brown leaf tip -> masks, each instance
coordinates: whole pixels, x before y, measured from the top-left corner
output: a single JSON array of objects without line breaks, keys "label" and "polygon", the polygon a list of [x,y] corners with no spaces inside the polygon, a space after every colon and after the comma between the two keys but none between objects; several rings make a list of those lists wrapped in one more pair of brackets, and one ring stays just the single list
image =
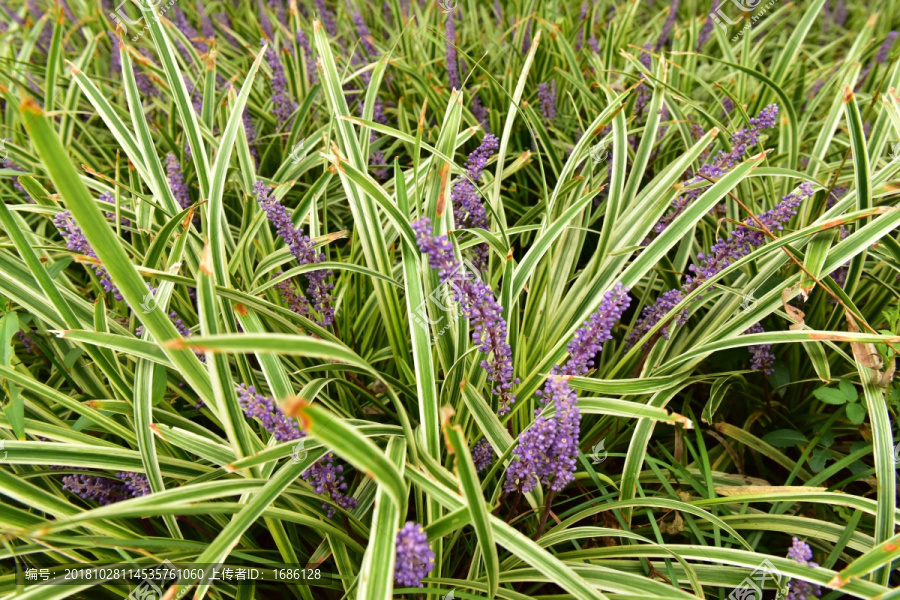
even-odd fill
[{"label": "brown leaf tip", "polygon": [[288,396],[283,402],[281,406],[282,412],[289,417],[300,417],[302,409],[303,409],[310,404],[308,400],[300,396]]},{"label": "brown leaf tip", "polygon": [[21,103],[20,108],[21,112],[31,112],[40,115],[44,113],[41,107],[34,99],[27,95]]},{"label": "brown leaf tip", "polygon": [[843,95],[843,101],[845,104],[850,102],[854,96],[852,88],[849,84],[845,84],[845,87]]},{"label": "brown leaf tip", "polygon": [[203,249],[202,254],[201,261],[199,265],[201,272],[208,276],[213,276],[213,265],[211,253],[211,248],[208,243]]},{"label": "brown leaf tip", "polygon": [[162,347],[175,350],[187,350],[189,346],[183,338],[179,337],[180,338],[174,338],[163,342]]}]

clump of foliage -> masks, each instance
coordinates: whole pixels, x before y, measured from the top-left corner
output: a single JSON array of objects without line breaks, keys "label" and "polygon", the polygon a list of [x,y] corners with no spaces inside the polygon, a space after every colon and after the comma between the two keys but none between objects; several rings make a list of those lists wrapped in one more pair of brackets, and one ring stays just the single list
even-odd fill
[{"label": "clump of foliage", "polygon": [[206,598],[572,598],[883,597],[897,584],[897,427],[900,391],[893,377],[900,344],[899,68],[897,6],[826,0],[792,3],[514,2],[282,0],[194,3],[1,0],[0,10],[0,370],[0,533],[0,594],[20,598],[122,598],[134,583],[119,579],[62,586],[22,585],[21,572],[40,567],[57,576],[73,564],[219,564],[312,566],[319,577],[294,582],[169,580],[166,597]]}]

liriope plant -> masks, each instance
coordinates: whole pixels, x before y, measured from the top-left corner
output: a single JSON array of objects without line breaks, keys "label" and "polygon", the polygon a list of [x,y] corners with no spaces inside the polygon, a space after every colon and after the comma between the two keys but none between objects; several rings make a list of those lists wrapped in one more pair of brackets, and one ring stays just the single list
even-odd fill
[{"label": "liriope plant", "polygon": [[[624,2],[359,2],[107,3],[0,2],[2,166],[0,184],[0,443],[0,594],[18,598],[121,598],[140,582],[118,578],[50,586],[29,572],[61,576],[74,567],[241,564],[269,575],[255,580],[213,580],[189,570],[162,585],[166,598],[447,598],[890,597],[898,583],[895,425],[900,396],[893,379],[900,334],[896,135],[900,133],[894,6],[824,1],[748,5]],[[320,574],[288,583],[273,580],[280,564]]]}]

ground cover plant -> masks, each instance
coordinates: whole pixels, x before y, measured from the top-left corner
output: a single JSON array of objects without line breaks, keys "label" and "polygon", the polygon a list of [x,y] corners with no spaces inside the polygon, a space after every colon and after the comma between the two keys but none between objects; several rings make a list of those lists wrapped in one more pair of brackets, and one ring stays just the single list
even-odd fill
[{"label": "ground cover plant", "polygon": [[[12,598],[564,598],[891,598],[897,594],[897,427],[900,392],[893,379],[900,340],[900,93],[897,5],[836,0],[731,2],[386,0],[228,2],[69,0],[0,0],[0,496],[0,595]],[[175,577],[150,569],[180,567]]]}]

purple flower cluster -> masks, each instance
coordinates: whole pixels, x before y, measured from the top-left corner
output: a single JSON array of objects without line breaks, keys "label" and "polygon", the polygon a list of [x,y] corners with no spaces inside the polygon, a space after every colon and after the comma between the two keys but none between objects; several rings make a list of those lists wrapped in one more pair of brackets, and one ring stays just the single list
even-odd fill
[{"label": "purple flower cluster", "polygon": [[[686,282],[680,287],[666,292],[653,304],[646,307],[626,341],[629,346],[633,345],[666,316],[685,297],[704,281],[709,279],[742,257],[750,253],[752,249],[762,245],[766,238],[755,219],[747,218],[742,224],[737,226],[727,239],[719,239],[710,249],[710,253],[698,253],[698,262],[690,265],[689,270],[692,274],[686,277]],[[782,201],[772,209],[756,217],[768,230],[781,231],[794,215],[802,201],[812,196],[815,192],[811,184],[805,181],[799,187],[799,193],[792,192],[783,197]],[[687,319],[686,307],[676,317],[678,324],[683,325]],[[664,326],[659,332],[668,340],[668,329]]]},{"label": "purple flower cluster", "polygon": [[298,29],[296,33],[296,39],[305,56],[307,70],[310,82],[314,84],[317,82],[316,63],[307,34],[302,29]]},{"label": "purple flower cluster", "polygon": [[[456,216],[458,226],[469,229],[474,228],[488,229],[489,226],[486,211],[475,184],[480,182],[486,164],[493,153],[498,147],[498,138],[491,134],[487,134],[477,149],[470,154],[467,159],[466,168],[468,177],[458,177],[451,191],[451,197]],[[475,248],[475,258],[474,265],[480,272],[484,272],[487,266],[488,248],[486,244],[478,244]]]},{"label": "purple flower cluster", "polygon": [[121,43],[115,33],[111,30],[107,30],[107,35],[110,39],[112,44],[112,48],[110,56],[110,74],[117,75],[121,73],[121,62],[120,47]]},{"label": "purple flower cluster", "polygon": [[268,0],[268,4],[269,8],[274,10],[277,16],[278,22],[283,23],[287,22],[286,16],[285,5],[283,0]]},{"label": "purple flower cluster", "polygon": [[882,64],[887,62],[890,50],[892,49],[900,34],[896,31],[891,30],[880,47],[875,59],[877,63]]},{"label": "purple flower cluster", "polygon": [[[294,312],[305,317],[309,317],[309,304],[307,298],[302,294],[298,294],[294,288],[291,279],[286,279],[274,285],[274,287],[279,293],[281,301],[285,304]],[[279,270],[276,275],[280,275],[284,272]]]},{"label": "purple flower cluster", "polygon": [[201,92],[196,85],[187,74],[183,74],[183,80],[194,110],[197,115],[202,115],[202,103],[203,101]]},{"label": "purple flower cluster", "polygon": [[115,475],[122,481],[122,486],[126,496],[132,498],[145,496],[151,494],[149,483],[145,475],[139,473],[129,472],[120,472]]},{"label": "purple flower cluster", "polygon": [[550,84],[542,83],[538,84],[538,96],[541,112],[544,118],[547,122],[551,122],[555,120],[556,116],[557,86],[555,80],[551,80]]},{"label": "purple flower cluster", "polygon": [[[68,249],[96,259],[96,254],[72,216],[70,211],[63,211],[54,216],[54,223],[65,240]],[[105,291],[113,294],[116,300],[124,299],[102,265],[97,264],[92,267]]]},{"label": "purple flower cluster", "polygon": [[[751,354],[751,368],[764,372],[767,376],[774,373],[773,364],[774,366],[775,358],[771,351],[771,344],[759,344],[748,347]],[[760,323],[756,323],[743,333],[747,334],[765,333],[765,331]]]},{"label": "purple flower cluster", "polygon": [[461,90],[462,86],[459,74],[456,44],[456,31],[453,13],[448,14],[445,27],[446,43],[446,59],[449,84],[454,89]]},{"label": "purple flower cluster", "polygon": [[[328,453],[303,473],[302,477],[310,483],[316,493],[321,494],[326,494],[339,506],[347,510],[355,508],[358,502],[356,498],[346,495],[347,484],[344,480],[343,466],[334,464],[334,453]],[[334,516],[335,512],[334,508],[326,503],[321,504],[327,512],[328,517]]]},{"label": "purple flower cluster", "polygon": [[[99,199],[104,202],[115,206],[115,198],[113,194],[109,192],[106,192],[101,195]],[[120,221],[120,225],[127,228],[131,226],[131,220],[121,216]],[[115,211],[110,211],[105,213],[105,216],[110,219],[115,219]]]},{"label": "purple flower cluster", "polygon": [[313,0],[320,19],[326,31],[331,37],[338,37],[338,30],[334,14],[326,5],[324,0]]},{"label": "purple flower cluster", "polygon": [[[325,261],[325,254],[315,250],[312,240],[304,233],[303,229],[295,229],[288,210],[273,196],[264,182],[260,180],[254,186],[254,192],[259,203],[276,229],[277,234],[285,241],[291,253],[301,265],[317,263]],[[331,325],[334,319],[331,292],[334,286],[327,280],[333,273],[327,269],[319,269],[306,274],[309,284],[306,292],[313,296],[313,304],[320,317],[319,324],[323,326]]]},{"label": "purple flower cluster", "polygon": [[256,165],[258,166],[260,159],[256,143],[258,135],[249,112],[247,108],[245,108],[242,114],[242,122],[250,151]]},{"label": "purple flower cluster", "polygon": [[[273,112],[277,123],[283,127],[288,127],[289,121],[293,113],[297,108],[297,104],[293,99],[288,88],[288,83],[283,66],[277,51],[273,45],[269,45],[266,50],[266,59],[269,66],[272,71],[272,99],[274,107]],[[266,44],[264,39],[261,44]]]},{"label": "purple flower cluster", "polygon": [[585,375],[594,365],[593,359],[602,349],[602,344],[612,338],[611,331],[630,304],[629,289],[623,287],[621,283],[617,283],[612,290],[606,292],[598,309],[583,323],[581,328],[577,330],[567,348],[570,357],[565,366],[556,371],[563,375]]},{"label": "purple flower cluster", "polygon": [[209,16],[206,12],[202,3],[200,0],[196,0],[195,7],[200,19],[202,36],[207,39],[213,39],[217,35]]},{"label": "purple flower cluster", "polygon": [[[10,170],[21,172],[26,172],[17,165],[9,158],[5,158],[3,162],[3,168]],[[25,189],[19,182],[17,177],[12,177],[12,184],[14,188],[24,194],[27,193]]]},{"label": "purple flower cluster", "polygon": [[486,439],[481,439],[471,450],[472,459],[477,472],[481,472],[489,468],[493,461],[494,452],[490,444]]},{"label": "purple flower cluster", "polygon": [[263,396],[257,392],[254,386],[248,386],[242,384],[234,390],[238,395],[239,404],[248,418],[257,418],[268,432],[272,433],[277,441],[284,442],[298,439],[303,436],[292,419],[286,416],[270,397]]},{"label": "purple flower cluster", "polygon": [[710,12],[699,35],[696,49],[698,52],[703,48],[710,38],[715,26],[713,19],[713,15],[717,9],[720,0],[713,0]]},{"label": "purple flower cluster", "polygon": [[16,332],[16,336],[20,341],[23,345],[26,352],[32,354],[37,354],[38,348],[34,341],[30,336],[30,332],[25,332],[24,330],[20,330]]},{"label": "purple flower cluster", "polygon": [[180,164],[174,153],[169,152],[166,158],[166,170],[169,184],[172,194],[180,206],[184,209],[188,208],[192,204],[191,201],[188,187],[185,183]]},{"label": "purple flower cluster", "polygon": [[428,544],[427,537],[421,525],[413,522],[407,522],[399,531],[396,538],[396,544],[395,581],[398,585],[406,587],[424,587],[421,580],[429,574],[434,568],[435,555]]},{"label": "purple flower cluster", "polygon": [[113,479],[107,476],[80,474],[66,475],[62,477],[63,489],[72,492],[84,500],[92,500],[101,506],[107,505],[130,498],[145,496],[151,493],[148,481],[145,475],[131,472],[120,472],[115,475],[119,480]]},{"label": "purple flower cluster", "polygon": [[260,28],[267,39],[274,41],[274,33],[271,21],[266,11],[262,0],[257,0],[257,4]]},{"label": "purple flower cluster", "polygon": [[[159,96],[160,94],[159,90],[155,85],[152,78],[147,73],[141,72],[137,72],[135,75],[135,83],[142,96],[151,97]],[[145,64],[155,64],[155,63],[149,50],[145,48],[141,48],[140,53],[146,60]]]},{"label": "purple flower cluster", "polygon": [[370,31],[363,17],[355,6],[348,3],[351,14],[351,20],[353,21],[357,34],[360,39],[360,45],[365,52],[370,56],[376,56],[380,54],[374,45],[374,41]]},{"label": "purple flower cluster", "polygon": [[475,94],[472,100],[471,110],[473,115],[486,133],[490,133],[489,113],[487,108],[483,104],[479,94]]},{"label": "purple flower cluster", "polygon": [[660,234],[686,207],[689,203],[699,197],[709,184],[708,179],[717,179],[744,159],[749,150],[758,143],[762,131],[774,127],[778,113],[778,105],[771,104],[760,111],[757,117],[750,119],[749,127],[740,129],[732,135],[732,149],[728,152],[720,150],[711,161],[702,165],[699,170],[699,174],[687,181],[686,185],[705,184],[693,187],[677,198],[672,203],[675,210],[661,219],[654,227],[650,236],[643,241],[646,246],[655,235]]},{"label": "purple flower cluster", "polygon": [[516,459],[508,469],[504,490],[508,492],[514,491],[529,492],[537,486],[539,481],[550,486],[551,490],[560,491],[574,479],[580,438],[580,414],[577,404],[577,396],[568,383],[568,376],[585,375],[594,364],[593,359],[602,349],[603,343],[611,338],[611,331],[629,305],[628,290],[619,283],[605,294],[599,308],[586,320],[567,347],[570,357],[562,367],[555,366],[542,391],[536,392],[543,404],[553,403],[556,413],[548,418],[540,416],[540,410],[536,409],[534,423],[519,435],[518,443],[514,451]]},{"label": "purple flower cluster", "polygon": [[[200,37],[196,29],[190,23],[183,11],[174,4],[171,8],[174,17],[173,22],[176,26],[193,45],[201,52],[205,53],[209,50],[206,43],[197,39]],[[176,40],[176,43],[186,56],[188,54],[186,50],[183,46],[180,41]]]},{"label": "purple flower cluster", "polygon": [[733,111],[735,107],[734,102],[729,96],[725,96],[721,102],[723,109],[721,119],[726,119]]},{"label": "purple flower cluster", "polygon": [[[868,79],[872,71],[877,65],[886,63],[890,52],[898,37],[898,32],[891,30],[888,34],[880,46],[875,58],[861,73],[855,86],[853,91],[858,91]],[[865,136],[868,137],[868,132]]]},{"label": "purple flower cluster", "polygon": [[[788,593],[785,600],[810,600],[821,596],[822,592],[821,586],[803,581],[792,579],[788,581]],[[792,546],[788,551],[788,557],[793,559],[803,565],[814,568],[820,566],[812,561],[813,555],[812,551],[808,544],[799,540],[795,536],[792,540]]]},{"label": "purple flower cluster", "polygon": [[[835,6],[831,11],[829,15],[830,20],[838,27],[843,27],[847,18],[847,9],[845,0],[837,0]],[[825,19],[827,24],[829,19]]]},{"label": "purple flower cluster", "polygon": [[462,272],[460,261],[456,258],[453,246],[446,235],[434,236],[428,218],[423,218],[412,223],[420,252],[428,254],[430,267],[437,270],[441,285],[449,284],[457,301],[461,304],[464,314],[472,325],[472,341],[488,358],[482,360],[481,365],[487,373],[488,380],[495,384],[492,392],[499,397],[499,415],[507,414],[516,397],[511,390],[513,385],[518,384],[519,380],[513,377],[512,352],[507,340],[507,324],[502,315],[502,309],[489,286],[478,278]]},{"label": "purple flower cluster", "polygon": [[669,12],[658,39],[655,48],[658,53],[666,44],[668,42],[675,24],[677,10],[680,2],[680,0],[672,0],[669,8]]}]

